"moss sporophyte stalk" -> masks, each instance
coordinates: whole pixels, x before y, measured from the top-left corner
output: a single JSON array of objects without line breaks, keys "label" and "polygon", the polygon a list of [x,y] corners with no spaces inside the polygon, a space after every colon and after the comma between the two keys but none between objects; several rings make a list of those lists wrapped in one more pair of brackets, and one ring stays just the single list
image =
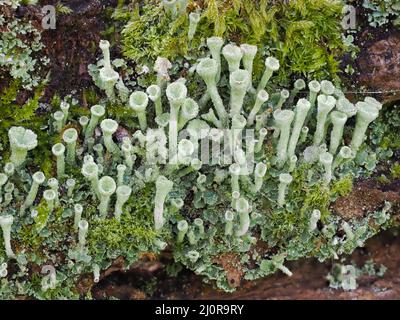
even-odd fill
[{"label": "moss sporophyte stalk", "polygon": [[[127,96],[118,94],[120,80],[128,82],[126,77],[114,70],[107,41],[101,41],[102,60],[101,69],[93,75],[106,97],[90,108],[90,115],[77,115],[66,102],[50,117],[48,132],[52,146],[48,146],[53,168],[47,172],[35,171],[32,164],[35,149],[41,146],[34,131],[21,125],[9,128],[9,155],[3,159],[0,180],[1,213],[0,220],[4,243],[0,256],[5,261],[15,259],[25,275],[29,275],[31,264],[42,264],[56,247],[63,252],[65,263],[54,265],[57,281],[46,287],[46,292],[61,290],[67,279],[61,275],[73,273],[73,282],[82,274],[91,274],[96,283],[116,257],[123,256],[127,264],[137,260],[142,252],[158,253],[167,247],[171,248],[175,261],[216,282],[218,286],[228,291],[234,290],[216,257],[228,252],[236,256],[244,279],[255,279],[280,270],[290,277],[291,273],[284,261],[313,256],[322,261],[353,250],[390,223],[390,213],[372,212],[362,219],[346,222],[330,210],[330,205],[340,192],[364,171],[355,158],[366,145],[364,141],[370,125],[379,115],[381,104],[371,97],[354,104],[335,94],[340,90],[329,81],[306,81],[297,79],[293,87],[271,90],[269,84],[279,70],[280,64],[276,58],[266,55],[263,73],[255,77],[254,61],[259,49],[254,45],[228,43],[220,36],[206,39],[207,52],[195,62],[184,78],[176,78],[169,61],[161,57],[154,62],[154,82],[146,86],[124,86]],[[165,10],[171,15],[181,15],[181,9],[164,2]],[[272,249],[258,255],[251,253],[258,242]],[[195,34],[197,17],[192,14],[190,34]],[[353,115],[356,119],[354,128],[347,119]],[[113,117],[116,106],[122,110],[118,117]],[[302,93],[308,85],[309,94]]]}]

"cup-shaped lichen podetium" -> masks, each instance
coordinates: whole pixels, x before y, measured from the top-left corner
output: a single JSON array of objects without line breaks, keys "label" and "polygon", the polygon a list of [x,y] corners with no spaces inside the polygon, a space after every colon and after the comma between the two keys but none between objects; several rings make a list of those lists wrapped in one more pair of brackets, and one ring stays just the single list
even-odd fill
[{"label": "cup-shaped lichen podetium", "polygon": [[188,230],[188,224],[186,220],[180,220],[177,225],[178,233],[177,239],[177,243],[182,243],[186,234]]},{"label": "cup-shaped lichen podetium", "polygon": [[135,111],[135,112],[138,117],[140,127],[143,132],[147,129],[147,125],[146,108],[147,108],[149,99],[147,94],[145,92],[141,91],[136,91],[131,94],[129,101],[129,105],[131,109]]},{"label": "cup-shaped lichen podetium", "polygon": [[291,155],[293,156],[290,156],[288,162],[289,160],[289,166],[288,170],[290,174],[291,173],[295,170],[298,159],[299,158],[295,155]]},{"label": "cup-shaped lichen podetium", "polygon": [[269,94],[264,90],[260,90],[257,94],[256,100],[254,105],[248,117],[247,122],[248,125],[251,126],[254,124],[254,121],[257,114],[260,110],[263,104],[268,101],[269,97]]},{"label": "cup-shaped lichen podetium", "polygon": [[243,102],[248,88],[250,84],[250,75],[248,71],[239,69],[230,74],[230,85],[231,89],[230,106],[230,116],[232,117],[236,115],[240,115],[243,107]]},{"label": "cup-shaped lichen podetium", "polygon": [[319,82],[315,80],[313,80],[308,84],[309,90],[309,95],[308,99],[311,105],[311,109],[312,108],[315,106],[315,102],[317,98],[317,96],[321,89],[321,86]]},{"label": "cup-shaped lichen podetium", "polygon": [[261,163],[257,163],[257,164],[254,171],[255,187],[255,192],[256,192],[260,191],[262,186],[264,177],[267,171],[267,166],[265,163],[259,162]]},{"label": "cup-shaped lichen podetium", "polygon": [[289,174],[285,173],[281,173],[279,176],[279,181],[280,181],[278,189],[278,204],[281,208],[285,203],[285,198],[287,186],[293,181],[293,177]]},{"label": "cup-shaped lichen podetium", "polygon": [[81,116],[79,119],[79,124],[80,124],[82,128],[82,132],[85,132],[90,120],[87,116]]},{"label": "cup-shaped lichen podetium", "polygon": [[49,178],[47,182],[48,187],[49,187],[54,191],[56,195],[55,200],[55,205],[57,208],[60,204],[59,197],[59,190],[58,192],[59,187],[59,183],[57,179],[55,178]]},{"label": "cup-shaped lichen podetium", "polygon": [[119,221],[120,219],[120,217],[123,211],[122,210],[124,205],[128,200],[132,192],[132,190],[129,186],[123,185],[122,185],[118,187],[116,191],[117,197],[114,214],[116,219]]},{"label": "cup-shaped lichen podetium", "polygon": [[32,184],[23,206],[21,208],[22,211],[29,208],[34,202],[36,198],[38,192],[39,186],[43,184],[44,183],[46,178],[45,177],[44,173],[39,171],[39,172],[34,173],[32,176]]},{"label": "cup-shaped lichen podetium", "polygon": [[49,213],[52,213],[54,209],[55,203],[55,201],[57,196],[56,192],[52,189],[48,189],[43,192],[43,198],[45,199]]},{"label": "cup-shaped lichen podetium", "polygon": [[196,70],[197,72],[207,85],[207,91],[210,95],[212,101],[218,116],[222,123],[226,124],[228,117],[228,115],[218,91],[216,83],[216,78],[218,71],[218,65],[217,61],[213,59],[206,58],[201,60],[197,66]]},{"label": "cup-shaped lichen podetium", "polygon": [[374,106],[379,111],[381,110],[383,106],[382,103],[381,103],[374,98],[372,97],[365,97],[364,102],[368,103],[369,104]]},{"label": "cup-shaped lichen podetium", "polygon": [[325,95],[334,95],[335,91],[335,87],[331,81],[326,80],[322,80],[320,84],[321,86],[321,93]]},{"label": "cup-shaped lichen podetium", "polygon": [[6,256],[11,259],[16,257],[12,249],[11,244],[11,229],[14,219],[15,218],[11,215],[2,215],[4,216],[0,216],[0,225],[2,229],[3,235],[3,239],[5,248]]},{"label": "cup-shaped lichen podetium", "polygon": [[183,139],[179,142],[178,147],[178,162],[181,163],[182,161],[182,164],[184,160],[189,157],[193,154],[195,150],[195,146],[194,145],[190,140],[186,139]]},{"label": "cup-shaped lichen podetium", "polygon": [[78,133],[76,129],[74,128],[70,128],[66,130],[65,130],[63,134],[63,141],[66,143],[67,147],[67,157],[66,157],[68,165],[75,165],[76,161],[76,146],[78,137]]},{"label": "cup-shaped lichen podetium", "polygon": [[180,81],[176,81],[170,84],[169,84],[166,90],[166,95],[170,104],[171,109],[170,111],[174,113],[177,116],[179,112],[180,108],[184,102],[187,96],[187,89],[184,83]]},{"label": "cup-shaped lichen podetium", "polygon": [[165,200],[168,194],[172,189],[173,185],[173,182],[169,180],[165,177],[163,176],[159,176],[156,181],[156,190],[155,201],[154,214],[155,230],[159,231],[160,230],[161,230],[164,224],[164,216],[163,218],[164,206]]},{"label": "cup-shaped lichen podetium", "polygon": [[199,252],[195,250],[191,250],[186,253],[186,256],[192,264],[196,263],[200,257],[200,253]]},{"label": "cup-shaped lichen podetium", "polygon": [[297,96],[300,91],[306,88],[306,84],[304,80],[302,79],[297,79],[294,83],[294,87],[290,95],[291,96],[291,100],[293,103],[294,98]]},{"label": "cup-shaped lichen podetium", "polygon": [[377,118],[379,114],[379,110],[374,105],[363,102],[360,102],[356,105],[358,110],[356,118],[356,124],[350,146],[353,151],[357,152],[359,148],[363,142],[365,138],[365,134],[369,124]]},{"label": "cup-shaped lichen podetium", "polygon": [[99,181],[98,177],[99,171],[98,165],[92,161],[88,161],[83,164],[82,169],[81,171],[84,177],[88,179],[91,183],[92,191],[100,200],[101,197],[99,191]]},{"label": "cup-shaped lichen podetium", "polygon": [[162,0],[162,4],[165,11],[168,15],[170,15],[175,18],[177,14],[177,8],[178,0]]},{"label": "cup-shaped lichen podetium", "polygon": [[247,200],[243,198],[239,198],[236,203],[236,207],[235,208],[239,215],[239,217],[240,223],[238,228],[235,233],[235,236],[240,237],[246,234],[250,226],[250,215],[249,217],[250,210],[250,206]]},{"label": "cup-shaped lichen podetium", "polygon": [[20,127],[11,127],[8,131],[8,135],[10,144],[11,154],[10,159],[16,168],[20,168],[25,161],[27,156],[27,152],[35,148],[38,145],[37,136],[33,131]]},{"label": "cup-shaped lichen podetium", "polygon": [[231,177],[231,187],[232,193],[236,192],[240,192],[239,180],[239,176],[241,171],[241,168],[239,164],[235,163],[230,165],[229,170]]},{"label": "cup-shaped lichen podetium", "polygon": [[277,109],[281,109],[284,104],[289,97],[290,96],[290,92],[286,89],[282,89],[280,93],[280,95],[279,99],[275,108]]},{"label": "cup-shaped lichen podetium", "polygon": [[333,96],[319,95],[317,99],[318,103],[317,122],[316,129],[314,135],[314,144],[315,146],[319,146],[324,141],[325,137],[325,127],[328,115],[330,111],[334,108],[336,103],[336,99]]},{"label": "cup-shaped lichen podetium", "polygon": [[333,155],[335,155],[338,148],[342,140],[344,127],[346,122],[348,118],[346,114],[342,112],[338,111],[334,111],[330,114],[330,118],[333,126],[331,133],[329,152]]},{"label": "cup-shaped lichen podetium", "polygon": [[277,162],[280,167],[284,165],[287,159],[288,142],[289,142],[291,124],[294,118],[294,112],[290,110],[283,110],[279,109],[274,112],[273,116],[275,121],[275,125],[279,128],[280,134],[279,140],[277,146]]},{"label": "cup-shaped lichen podetium", "polygon": [[254,59],[256,55],[258,50],[257,46],[253,45],[246,44],[242,44],[240,47],[242,51],[243,55],[242,62],[243,60],[243,66],[245,70],[249,72],[250,77],[250,81],[249,88],[252,88],[252,84],[253,66]]},{"label": "cup-shaped lichen podetium", "polygon": [[258,153],[262,150],[262,148],[266,135],[267,137],[268,131],[266,128],[261,128],[259,131],[258,141],[257,142],[255,148],[255,152]]},{"label": "cup-shaped lichen podetium", "polygon": [[101,117],[104,116],[105,112],[105,108],[103,106],[99,105],[95,105],[90,108],[91,115],[89,123],[85,131],[85,143],[87,143],[89,138],[93,136],[95,129]]},{"label": "cup-shaped lichen podetium", "polygon": [[347,146],[343,146],[338,153],[332,165],[332,171],[334,171],[334,170],[345,162],[350,160],[355,157],[355,153],[351,148]]},{"label": "cup-shaped lichen podetium", "polygon": [[110,43],[106,40],[100,40],[100,49],[102,50],[104,58],[103,57],[104,65],[100,70],[99,74],[108,98],[112,101],[115,101],[115,96],[114,87],[117,82],[119,78],[119,73],[114,70],[111,65],[109,47],[110,49]]},{"label": "cup-shaped lichen podetium", "polygon": [[125,176],[127,168],[128,167],[124,164],[118,164],[117,167],[117,185],[120,186],[124,184]]},{"label": "cup-shaped lichen podetium", "polygon": [[324,179],[326,184],[329,184],[332,179],[332,171],[333,155],[328,152],[324,152],[320,154],[319,159],[320,163],[323,165],[324,169]]},{"label": "cup-shaped lichen podetium", "polygon": [[301,130],[300,141],[301,143],[305,143],[306,142],[309,131],[309,128],[306,126],[304,126]]},{"label": "cup-shaped lichen podetium", "polygon": [[265,89],[266,86],[272,75],[275,71],[279,70],[280,66],[279,62],[276,58],[272,57],[267,57],[265,61],[265,70],[263,75],[259,83],[257,90],[258,93],[261,90]]},{"label": "cup-shaped lichen podetium", "polygon": [[56,111],[53,115],[54,121],[55,119],[54,126],[57,132],[61,132],[64,125],[64,113],[61,111]]},{"label": "cup-shaped lichen podetium", "polygon": [[225,235],[232,235],[233,229],[233,223],[235,216],[233,211],[229,210],[228,209],[225,213],[224,217],[225,223]]},{"label": "cup-shaped lichen podetium", "polygon": [[187,96],[187,87],[181,82],[177,81],[168,85],[166,92],[167,97],[170,104],[170,110],[169,133],[169,151],[170,161],[174,162],[176,159],[178,132],[178,127],[179,115],[180,109],[185,100]]},{"label": "cup-shaped lichen podetium", "polygon": [[117,131],[118,127],[118,123],[114,120],[110,119],[105,119],[101,122],[100,126],[103,134],[103,138],[104,144],[108,152],[112,154],[118,154],[119,150],[118,146],[114,143],[113,138],[113,134]]},{"label": "cup-shaped lichen podetium", "polygon": [[288,157],[295,155],[295,151],[305,120],[309,111],[311,107],[311,104],[305,99],[299,99],[296,106],[296,113],[295,117],[294,124],[290,138],[288,148]]},{"label": "cup-shaped lichen podetium", "polygon": [[178,123],[178,130],[180,130],[185,126],[187,122],[193,119],[198,115],[199,111],[199,107],[196,101],[190,98],[186,98],[183,103],[181,109],[181,111]]},{"label": "cup-shaped lichen podetium", "polygon": [[189,23],[188,38],[190,42],[193,38],[196,32],[198,24],[200,21],[201,16],[199,13],[195,12],[191,12],[189,15],[189,19],[190,25]]},{"label": "cup-shaped lichen podetium", "polygon": [[183,208],[184,204],[184,203],[183,199],[179,198],[175,199],[171,199],[170,201],[171,207],[170,206],[169,211],[172,213],[170,214],[174,214],[178,212]]},{"label": "cup-shaped lichen podetium", "polygon": [[202,219],[200,218],[195,218],[193,222],[196,227],[198,231],[198,233],[200,237],[204,236],[205,232],[204,227],[204,223]]},{"label": "cup-shaped lichen podetium", "polygon": [[133,153],[133,147],[129,139],[130,138],[128,138],[124,140],[121,147],[122,153],[123,153],[124,161],[127,167],[127,173],[129,174],[132,172],[133,166],[135,159],[136,156]]},{"label": "cup-shaped lichen podetium", "polygon": [[63,113],[63,127],[67,122],[68,117],[69,113],[70,105],[68,102],[64,101],[62,101],[60,105],[60,108]]},{"label": "cup-shaped lichen podetium", "polygon": [[67,189],[67,196],[68,198],[72,198],[73,196],[73,192],[76,185],[76,180],[72,178],[68,179],[67,178],[66,184],[65,182]]},{"label": "cup-shaped lichen podetium", "polygon": [[224,43],[224,40],[220,37],[209,37],[211,38],[207,38],[206,43],[207,41],[207,46],[209,49],[211,53],[212,58],[217,62],[217,71],[215,81],[216,79],[216,83],[218,83],[220,79],[221,67],[221,50]]},{"label": "cup-shaped lichen podetium", "polygon": [[146,90],[146,92],[150,100],[154,103],[156,115],[157,117],[162,115],[163,113],[161,98],[161,88],[157,85],[156,84],[149,86]]},{"label": "cup-shaped lichen podetium", "polygon": [[238,46],[230,44],[224,46],[222,50],[222,54],[228,63],[229,68],[229,72],[231,73],[238,70],[240,67],[240,63],[243,56],[243,54],[242,50]]},{"label": "cup-shaped lichen podetium", "polygon": [[355,116],[357,112],[357,107],[346,98],[345,97],[341,97],[337,100],[336,105],[336,110],[342,112],[346,114],[348,118]]},{"label": "cup-shaped lichen podetium", "polygon": [[115,192],[117,187],[115,182],[113,178],[108,176],[104,176],[99,180],[98,185],[100,197],[100,203],[98,208],[99,210],[100,215],[101,219],[106,217],[108,212],[110,199],[113,193],[114,194]]},{"label": "cup-shaped lichen podetium", "polygon": [[52,152],[55,157],[56,157],[57,169],[57,178],[60,180],[62,180],[64,176],[65,172],[65,146],[61,143],[56,143],[52,148]]},{"label": "cup-shaped lichen podetium", "polygon": [[79,223],[81,221],[83,210],[83,206],[80,204],[75,204],[74,207],[74,228],[77,229],[78,229]]}]

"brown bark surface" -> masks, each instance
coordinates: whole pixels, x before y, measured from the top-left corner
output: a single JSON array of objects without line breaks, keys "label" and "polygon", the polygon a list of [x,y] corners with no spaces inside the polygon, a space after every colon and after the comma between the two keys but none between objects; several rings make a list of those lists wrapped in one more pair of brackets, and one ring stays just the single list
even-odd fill
[{"label": "brown bark surface", "polygon": [[[237,276],[233,279],[240,284],[234,293],[226,293],[217,289],[211,284],[204,284],[202,278],[188,271],[181,272],[178,277],[170,277],[166,275],[165,268],[167,264],[172,262],[172,257],[167,251],[157,260],[154,256],[146,255],[127,272],[121,270],[123,266],[123,260],[117,259],[112,267],[105,271],[99,284],[93,287],[92,291],[95,298],[100,299],[108,297],[115,297],[122,299],[254,299],[400,299],[400,239],[397,234],[398,228],[384,232],[369,240],[363,248],[359,248],[350,256],[327,262],[321,263],[314,259],[303,259],[298,261],[288,262],[284,264],[293,272],[293,276],[289,277],[279,272],[272,276],[250,282],[241,280],[242,275],[231,271],[227,267],[228,277],[233,274]],[[398,217],[400,213],[399,209],[400,199],[400,180],[396,180],[389,184],[381,185],[373,179],[358,182],[354,187],[352,192],[346,197],[338,199],[333,208],[337,213],[346,212],[346,218],[358,218],[383,206],[385,201],[390,201],[393,206],[392,216]],[[356,290],[348,292],[329,288],[329,284],[326,278],[334,263],[350,264],[354,262],[360,269],[368,260],[372,260],[378,268],[382,264],[388,269],[383,277],[362,275],[357,280],[358,286]],[[149,290],[150,285],[154,287]]]},{"label": "brown bark surface", "polygon": [[[118,271],[105,278],[93,288],[94,297],[99,299],[112,296],[122,299],[241,299],[261,300],[268,299],[392,299],[400,299],[400,239],[391,229],[368,241],[365,247],[356,250],[350,257],[346,257],[344,263],[350,263],[354,261],[358,267],[362,267],[366,261],[372,259],[376,265],[384,264],[388,269],[383,277],[373,276],[362,276],[357,279],[358,286],[356,290],[348,292],[329,288],[329,284],[326,277],[330,270],[333,262],[321,263],[313,259],[308,259],[286,263],[293,272],[293,276],[289,277],[281,273],[263,279],[244,283],[235,293],[226,293],[218,290],[211,285],[204,284],[201,278],[189,272],[183,272],[177,278],[166,277],[164,272],[160,269],[154,272],[149,272],[149,263],[139,264],[126,273]],[[150,295],[139,288],[150,282],[154,277],[159,280],[152,295]]]}]

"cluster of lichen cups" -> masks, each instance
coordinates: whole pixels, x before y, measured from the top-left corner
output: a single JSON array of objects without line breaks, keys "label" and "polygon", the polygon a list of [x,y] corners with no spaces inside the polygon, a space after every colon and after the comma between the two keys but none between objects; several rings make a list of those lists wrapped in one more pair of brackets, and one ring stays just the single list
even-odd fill
[{"label": "cluster of lichen cups", "polygon": [[[197,73],[208,89],[199,103],[189,97],[184,78],[168,84],[164,78],[170,66],[161,57],[156,68],[159,81],[145,90],[132,92],[126,102],[137,116],[140,129],[118,142],[113,138],[120,125],[114,120],[106,118],[107,108],[101,105],[92,106],[90,118],[84,116],[79,119],[79,126],[66,126],[69,120],[68,103],[62,103],[61,110],[54,113],[54,130],[62,135],[62,142],[54,145],[51,150],[56,160],[57,177],[45,177],[41,171],[32,175],[30,190],[20,207],[21,217],[29,210],[34,211],[39,188],[46,185],[43,197],[50,213],[59,206],[60,187],[65,186],[70,198],[74,192],[75,178],[67,176],[68,167],[79,166],[88,183],[94,201],[98,206],[98,219],[109,219],[112,214],[118,221],[124,213],[124,206],[131,196],[136,179],[141,179],[144,183],[155,183],[154,216],[154,230],[162,231],[172,213],[184,210],[185,204],[183,198],[169,197],[174,185],[195,172],[195,190],[202,190],[207,177],[202,171],[202,167],[214,168],[214,183],[219,184],[229,184],[231,189],[231,207],[225,209],[223,230],[226,236],[239,238],[251,234],[250,214],[253,208],[248,192],[262,196],[263,183],[267,173],[272,167],[280,171],[276,181],[276,208],[284,207],[289,186],[293,180],[292,173],[298,164],[306,162],[323,167],[323,179],[327,186],[335,177],[335,170],[354,157],[363,142],[368,125],[377,117],[382,105],[370,97],[354,105],[328,81],[310,81],[308,98],[298,98],[299,92],[307,89],[304,80],[296,81],[293,91],[283,90],[278,94],[277,102],[269,102],[270,96],[266,90],[273,73],[279,69],[279,63],[273,56],[265,59],[265,71],[258,85],[254,85],[253,72],[253,61],[257,52],[257,46],[225,44],[222,38],[215,37],[206,40],[212,56],[199,60],[196,69]],[[0,195],[4,204],[11,202],[12,194],[11,186],[7,184],[8,177],[15,174],[15,169],[23,168],[28,152],[37,146],[36,134],[26,128],[14,127],[9,129],[11,156],[0,175]],[[204,234],[205,228],[202,218],[197,218],[191,223],[184,219],[176,223],[176,243],[184,246],[187,239],[190,250],[186,254],[193,263],[200,257],[194,246]],[[102,40],[101,45],[104,55],[104,66],[100,73],[108,98],[112,101],[116,100],[115,85],[122,80],[112,68],[109,55],[109,44]],[[74,203],[74,225],[79,234],[78,241],[80,249],[85,247],[89,224],[85,219],[85,203]],[[218,88],[222,70],[222,55],[226,61],[229,69],[230,100],[228,107],[223,100]],[[211,161],[198,156],[198,152],[204,140],[228,150],[233,162],[226,161],[226,154],[220,150]],[[0,216],[0,224],[3,231],[6,253],[9,258],[15,258],[11,245],[11,226],[16,216]],[[356,122],[351,142],[348,146],[342,145],[344,128],[347,119],[356,115]],[[310,212],[309,231],[313,232],[321,215],[318,209]],[[241,138],[246,129],[253,129],[254,138],[244,144]],[[300,149],[311,133],[313,143],[304,150]],[[267,145],[271,140],[276,147],[273,155],[267,152]],[[154,106],[156,118],[151,120],[148,110],[150,105]],[[140,159],[137,149],[146,149],[146,156]],[[180,133],[184,130],[190,134],[189,138],[180,138]],[[315,132],[309,132],[308,123],[315,123]],[[227,146],[223,145],[225,132],[229,132]],[[165,248],[166,242],[156,240],[160,248]],[[169,101],[169,107],[162,103],[164,96]],[[148,128],[149,123],[156,123],[158,128]],[[270,140],[267,136],[270,131],[274,132]],[[279,268],[290,274],[280,263]],[[330,140],[327,139],[328,128],[330,128]],[[161,60],[165,68],[160,67]]]}]

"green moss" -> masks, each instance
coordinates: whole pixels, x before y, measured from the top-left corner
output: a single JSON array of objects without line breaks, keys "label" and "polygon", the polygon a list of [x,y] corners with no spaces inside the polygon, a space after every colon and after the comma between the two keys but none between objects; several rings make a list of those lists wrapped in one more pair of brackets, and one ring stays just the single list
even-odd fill
[{"label": "green moss", "polygon": [[32,225],[24,225],[18,232],[17,236],[19,240],[19,244],[24,248],[28,248],[28,252],[36,253],[36,254],[40,252],[40,248],[42,244],[43,240],[38,234],[38,233],[34,224],[30,224]]},{"label": "green moss", "polygon": [[158,56],[161,56],[173,59],[179,55],[183,55],[187,52],[188,46],[185,37],[179,36],[184,32],[178,32],[178,30],[187,30],[188,24],[188,19],[185,15],[172,23],[161,6],[154,5],[154,1],[149,1],[151,2],[141,8],[138,4],[131,14],[131,19],[122,32],[123,53],[127,57],[136,62],[144,63],[155,60]]},{"label": "green moss", "polygon": [[400,163],[396,162],[397,163],[393,164],[391,171],[392,173],[392,177],[395,179],[399,179],[400,177]]},{"label": "green moss", "polygon": [[[174,21],[164,13],[163,8],[154,1],[150,1],[143,5],[137,4],[131,14],[131,18],[122,31],[123,54],[133,61],[143,64],[151,65],[159,55],[174,60],[178,57],[190,58],[194,53],[193,49],[198,48],[204,43],[204,39],[211,36],[220,36],[237,43],[248,43],[262,46],[261,52],[274,55],[280,60],[282,67],[279,73],[279,80],[286,80],[293,72],[307,76],[319,78],[329,76],[334,76],[338,70],[338,63],[337,58],[342,54],[344,47],[341,38],[341,15],[342,5],[338,2],[333,3],[328,0],[298,0],[285,3],[264,0],[252,1],[230,0],[208,0],[203,2],[202,7],[203,13],[195,36],[190,44],[187,38],[188,24],[188,15],[183,15]],[[254,70],[257,77],[263,71],[263,60],[260,54],[256,57]],[[120,5],[117,17],[124,20],[127,15],[121,15],[122,9]],[[198,5],[192,0],[189,5],[189,10],[193,10]],[[203,51],[199,50],[197,54]]]},{"label": "green moss", "polygon": [[38,234],[46,225],[49,218],[50,212],[44,199],[42,199],[42,200],[36,209],[38,212],[38,214],[35,219],[34,218],[36,231]]},{"label": "green moss", "polygon": [[32,151],[35,166],[43,171],[47,175],[49,175],[52,169],[52,158],[50,149],[52,138],[45,129],[48,125],[48,120],[47,113],[39,113],[39,101],[43,94],[45,83],[43,83],[35,89],[33,96],[22,105],[17,104],[17,96],[21,89],[21,85],[19,80],[13,80],[8,87],[5,87],[1,93],[0,91],[0,143],[7,145],[8,143],[8,131],[11,126],[22,126],[31,129],[37,134],[39,143],[37,148]]},{"label": "green moss", "polygon": [[336,59],[340,56],[343,49],[343,43],[341,37],[341,17],[342,3],[323,0],[302,0],[300,1],[289,1],[287,5],[283,5],[281,9],[282,13],[279,18],[280,34],[280,38],[277,47],[283,49],[277,51],[277,55],[284,66],[283,70],[290,69],[297,73],[301,73],[305,75],[310,74],[317,78],[331,75],[335,75],[338,71],[338,62]]},{"label": "green moss", "polygon": [[21,88],[19,80],[13,80],[8,87],[4,88],[0,95],[0,131],[2,136],[6,135],[10,127],[19,123],[26,123],[31,126],[35,122],[34,115],[35,117],[35,112],[38,108],[38,101],[41,95],[43,88],[37,89],[33,98],[28,100],[25,104],[21,106],[16,103],[17,95]]},{"label": "green moss", "polygon": [[334,182],[331,188],[331,193],[332,191],[333,195],[345,196],[349,194],[352,190],[353,186],[353,179],[351,175],[346,175],[348,176],[344,177],[341,179]]},{"label": "green moss", "polygon": [[320,210],[321,214],[321,221],[325,221],[330,214],[329,207],[331,200],[329,189],[322,184],[316,184],[308,189],[306,194],[304,198],[303,206],[300,211],[301,214],[309,213],[316,209]]},{"label": "green moss", "polygon": [[153,195],[151,189],[147,188],[138,193],[136,197],[131,197],[127,204],[119,222],[115,218],[109,219],[99,219],[94,221],[90,228],[88,239],[89,246],[89,250],[94,256],[104,254],[113,256],[122,254],[127,257],[149,250],[157,234],[154,230],[153,225],[152,203]]},{"label": "green moss", "polygon": [[325,220],[329,215],[330,213],[328,209],[331,200],[329,188],[320,182],[310,185],[308,182],[308,173],[310,168],[310,164],[302,164],[296,171],[292,173],[293,181],[289,187],[288,197],[290,205],[289,210],[304,218],[308,214],[314,210],[317,209],[321,211],[321,219]]}]

